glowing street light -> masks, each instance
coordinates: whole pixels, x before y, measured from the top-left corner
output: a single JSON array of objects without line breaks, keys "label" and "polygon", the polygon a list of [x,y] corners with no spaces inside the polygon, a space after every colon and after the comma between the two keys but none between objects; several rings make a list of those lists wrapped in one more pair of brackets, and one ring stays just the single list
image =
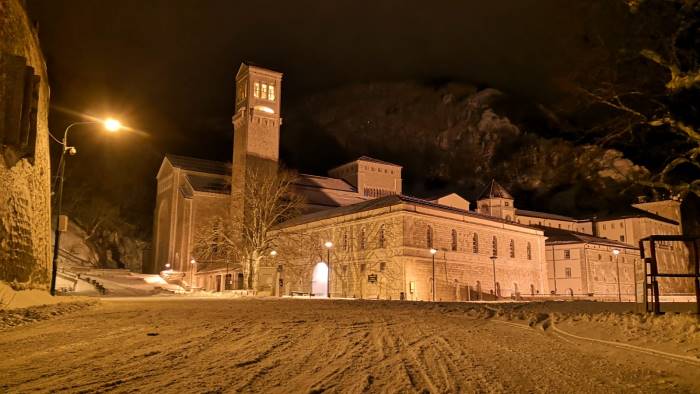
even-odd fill
[{"label": "glowing street light", "polygon": [[107,131],[114,132],[119,131],[122,127],[122,123],[117,120],[112,118],[108,118],[103,122],[104,126]]},{"label": "glowing street light", "polygon": [[194,287],[193,286],[193,275],[195,268],[197,262],[196,261],[194,257],[192,257],[190,261],[191,267],[190,271],[191,273],[190,288]]},{"label": "glowing street light", "polygon": [[270,253],[271,258],[272,257],[276,257],[278,253],[276,250],[272,250]]},{"label": "glowing street light", "polygon": [[436,288],[435,273],[435,255],[438,251],[434,248],[430,248],[430,253],[432,256],[432,300],[434,303],[435,299]]},{"label": "glowing street light", "polygon": [[331,270],[330,255],[330,251],[333,246],[333,243],[329,240],[324,243],[324,246],[327,250],[327,298],[331,298],[330,286]]},{"label": "glowing street light", "polygon": [[69,132],[74,126],[94,124],[102,124],[105,129],[110,132],[116,132],[122,128],[121,123],[115,119],[109,118],[103,121],[96,121],[74,122],[68,125],[64,131],[63,139],[60,142],[62,147],[57,177],[58,181],[56,197],[56,219],[54,247],[52,263],[52,270],[50,292],[52,296],[56,294],[56,283],[58,259],[60,244],[60,221],[62,209],[62,199],[64,180],[66,152],[70,156],[76,155],[77,151],[76,147],[68,145],[68,138]]}]

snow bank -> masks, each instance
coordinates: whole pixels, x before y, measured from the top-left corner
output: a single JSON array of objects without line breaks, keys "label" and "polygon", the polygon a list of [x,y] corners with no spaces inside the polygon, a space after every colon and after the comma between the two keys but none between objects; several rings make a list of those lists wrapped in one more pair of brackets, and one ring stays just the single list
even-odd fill
[{"label": "snow bank", "polygon": [[24,308],[41,305],[49,305],[61,303],[84,301],[84,298],[78,297],[52,297],[48,291],[32,289],[34,290],[26,290],[16,291],[4,282],[0,282],[0,310],[4,310],[20,308]]}]

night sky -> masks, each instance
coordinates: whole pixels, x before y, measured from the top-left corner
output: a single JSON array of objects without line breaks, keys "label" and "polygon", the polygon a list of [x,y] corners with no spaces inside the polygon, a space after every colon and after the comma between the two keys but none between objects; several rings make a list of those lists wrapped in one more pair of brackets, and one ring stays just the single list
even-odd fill
[{"label": "night sky", "polygon": [[314,93],[357,82],[406,80],[467,82],[496,88],[534,103],[554,104],[567,97],[560,87],[576,64],[594,56],[588,45],[593,17],[597,26],[610,26],[605,34],[614,38],[616,26],[601,19],[601,15],[619,19],[625,9],[609,6],[610,1],[590,2],[584,7],[575,2],[554,0],[472,1],[275,1],[262,2],[151,0],[115,1],[93,0],[28,0],[30,16],[39,22],[41,43],[47,60],[52,92],[51,131],[57,136],[80,113],[101,117],[109,115],[146,134],[106,135],[93,130],[76,131],[72,138],[80,153],[69,162],[74,174],[89,167],[69,182],[114,184],[109,190],[122,195],[143,189],[143,195],[153,200],[154,177],[163,154],[169,152],[230,161],[235,71],[245,59],[284,72],[282,117],[295,102]]}]

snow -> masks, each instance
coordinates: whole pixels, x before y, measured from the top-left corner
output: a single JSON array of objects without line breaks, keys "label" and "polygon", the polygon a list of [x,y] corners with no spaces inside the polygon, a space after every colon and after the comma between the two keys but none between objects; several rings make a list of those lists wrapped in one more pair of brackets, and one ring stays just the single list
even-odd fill
[{"label": "snow", "polygon": [[[659,317],[628,313],[622,304],[566,302],[510,303],[444,303],[243,297],[238,299],[174,297],[150,297],[146,298],[103,298],[100,304],[6,331],[0,335],[0,353],[11,356],[0,358],[0,391],[20,392],[41,391],[241,392],[546,392],[696,392],[700,390],[700,359],[697,322],[688,314],[669,314]],[[658,356],[558,334],[552,328],[554,322],[558,330],[572,331],[581,337],[597,336],[612,341],[644,336],[644,345],[687,357],[683,360]]]},{"label": "snow", "polygon": [[69,302],[84,301],[84,299],[76,297],[52,297],[48,291],[35,289],[17,291],[4,282],[0,281],[0,310],[9,309],[25,308],[33,306],[57,304],[63,302]]}]

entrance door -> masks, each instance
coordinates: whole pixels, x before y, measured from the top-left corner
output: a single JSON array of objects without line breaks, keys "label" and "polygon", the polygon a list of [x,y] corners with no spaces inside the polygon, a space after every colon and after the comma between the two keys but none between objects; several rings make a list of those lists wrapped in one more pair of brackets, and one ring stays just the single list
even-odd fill
[{"label": "entrance door", "polygon": [[221,280],[222,276],[220,275],[216,275],[215,278],[215,291],[217,292],[221,292]]},{"label": "entrance door", "polygon": [[236,289],[240,290],[244,289],[244,277],[243,273],[238,273],[237,276]]},{"label": "entrance door", "polygon": [[314,267],[312,279],[312,295],[319,297],[327,297],[328,272],[328,268],[325,262],[320,262]]},{"label": "entrance door", "polygon": [[233,282],[232,281],[232,274],[226,274],[225,277],[225,282],[224,289],[227,290],[231,290]]}]

